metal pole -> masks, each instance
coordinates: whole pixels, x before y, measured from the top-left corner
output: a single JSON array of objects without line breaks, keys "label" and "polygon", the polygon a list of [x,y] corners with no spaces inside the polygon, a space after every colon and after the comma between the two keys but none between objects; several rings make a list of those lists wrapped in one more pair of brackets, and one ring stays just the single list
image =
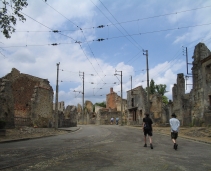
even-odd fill
[{"label": "metal pole", "polygon": [[58,129],[58,84],[59,70],[59,66],[60,62],[58,63],[57,64],[57,74],[56,89],[56,96],[55,99],[56,97],[55,102],[55,129]]},{"label": "metal pole", "polygon": [[147,97],[148,109],[148,114],[150,111],[149,98],[149,74],[148,61],[148,50],[146,50],[146,59],[147,73],[147,91],[148,89],[147,93]]},{"label": "metal pole", "polygon": [[83,95],[83,103],[82,101],[83,105],[82,103],[83,107],[83,111],[82,109],[83,117],[83,124],[84,122],[84,114],[85,116],[84,109],[84,71],[83,73],[83,93],[82,91]]},{"label": "metal pole", "polygon": [[186,48],[186,59],[187,71],[187,75],[188,73],[188,57],[187,50],[187,46]]},{"label": "metal pole", "polygon": [[122,94],[122,70],[121,72],[121,125],[123,125],[123,100],[122,97],[123,99]]},{"label": "metal pole", "polygon": [[131,92],[132,90],[132,75],[131,77]]},{"label": "metal pole", "polygon": [[144,54],[142,55],[146,55],[146,66],[147,70],[146,68],[147,72],[147,113],[151,112],[150,111],[149,98],[149,75],[148,62],[148,50],[142,50],[147,53],[146,54],[142,53]]}]

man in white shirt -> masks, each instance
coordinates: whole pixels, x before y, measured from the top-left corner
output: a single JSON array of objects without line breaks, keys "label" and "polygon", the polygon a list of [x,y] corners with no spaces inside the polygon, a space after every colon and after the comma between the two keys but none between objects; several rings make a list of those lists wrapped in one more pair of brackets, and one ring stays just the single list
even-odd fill
[{"label": "man in white shirt", "polygon": [[176,142],[176,138],[177,140],[180,125],[180,121],[176,118],[175,112],[174,114],[173,112],[172,117],[169,121],[171,128],[171,138],[174,144],[173,148],[176,150],[177,150],[178,144]]}]

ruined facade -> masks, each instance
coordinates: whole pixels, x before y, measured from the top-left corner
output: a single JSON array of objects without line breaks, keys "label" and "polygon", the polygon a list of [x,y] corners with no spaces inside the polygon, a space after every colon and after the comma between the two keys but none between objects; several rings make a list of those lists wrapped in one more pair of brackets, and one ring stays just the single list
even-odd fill
[{"label": "ruined facade", "polygon": [[6,121],[6,127],[10,128],[14,127],[14,102],[12,90],[12,86],[10,81],[5,79],[0,79],[0,120]]},{"label": "ruined facade", "polygon": [[116,109],[117,111],[117,108],[116,101],[118,97],[117,93],[113,91],[113,88],[110,88],[110,93],[106,95],[106,108],[111,109]]},{"label": "ruined facade", "polygon": [[118,111],[105,108],[103,108],[99,109],[99,110],[96,117],[96,124],[99,125],[108,125],[110,124],[110,120],[112,116],[114,119],[114,125],[116,121],[117,116],[119,119],[119,124],[122,124],[121,114],[122,113]]},{"label": "ruined facade", "polygon": [[68,105],[65,110],[64,115],[65,115],[65,119],[62,121],[67,123],[63,124],[65,123],[62,124],[65,125],[65,124],[69,127],[76,127],[77,125],[77,118],[78,120],[77,115],[78,117],[77,113],[77,109],[76,106],[70,105]]},{"label": "ruined facade", "polygon": [[[7,93],[13,92],[9,95],[11,98],[10,100],[3,104],[2,108],[4,109],[8,108],[7,106],[11,105],[10,109],[10,113],[14,113],[11,116],[14,114],[14,117],[26,118],[30,118],[32,126],[33,125],[35,125],[39,127],[49,127],[49,124],[53,122],[54,117],[53,116],[53,90],[49,83],[48,79],[43,79],[26,74],[21,73],[17,69],[13,68],[11,72],[2,78],[0,80],[0,84],[8,85],[5,89],[7,89]],[[0,95],[0,99],[4,98],[5,94],[5,93]],[[4,84],[4,83],[6,79],[8,83]],[[12,105],[8,104],[12,102]],[[2,112],[1,115],[3,115]]]},{"label": "ruined facade", "polygon": [[147,110],[146,111],[147,101],[147,96],[145,91],[142,86],[139,86],[131,90],[127,91],[127,106],[128,114],[127,121],[127,125],[133,125],[140,124],[142,123],[142,119]]},{"label": "ruined facade", "polygon": [[211,123],[211,67],[211,53],[204,43],[200,43],[195,46],[195,48],[194,53],[192,59],[193,57],[193,63],[192,61],[193,66],[192,69],[193,85],[192,89],[189,93],[185,94],[185,84],[184,75],[182,74],[178,74],[177,79],[177,84],[175,84],[172,90],[173,100],[173,112],[175,112],[182,124],[183,125],[197,125],[195,126],[210,125]]},{"label": "ruined facade", "polygon": [[[144,116],[145,118],[145,113],[147,113],[147,94],[145,90],[144,90],[142,86],[139,86],[131,90],[127,91],[127,106],[128,114],[127,125],[138,125],[142,124],[143,120]],[[167,105],[163,104],[162,97],[162,95],[156,94],[151,94],[149,97],[149,106],[150,116],[155,124],[160,125],[162,125],[169,121],[169,117],[171,110],[172,103],[170,103]]]},{"label": "ruined facade", "polygon": [[167,119],[166,115],[166,111],[164,109],[164,105],[162,99],[162,95],[156,93],[149,96],[151,97],[149,97],[150,103],[150,110],[151,118],[153,119],[154,123],[155,123],[159,124],[168,122]]},{"label": "ruined facade", "polygon": [[[64,112],[65,110],[65,105],[64,101],[60,101],[62,102],[58,102],[58,111],[60,111]],[[53,110],[55,110],[55,103],[53,103]]]}]

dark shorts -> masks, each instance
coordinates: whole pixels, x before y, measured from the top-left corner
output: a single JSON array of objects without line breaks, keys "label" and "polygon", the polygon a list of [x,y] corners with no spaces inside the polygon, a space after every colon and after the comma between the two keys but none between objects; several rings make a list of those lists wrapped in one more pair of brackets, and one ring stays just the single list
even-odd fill
[{"label": "dark shorts", "polygon": [[171,139],[177,139],[178,135],[178,132],[171,132]]},{"label": "dark shorts", "polygon": [[147,136],[152,136],[152,130],[144,130],[144,136],[149,135]]}]

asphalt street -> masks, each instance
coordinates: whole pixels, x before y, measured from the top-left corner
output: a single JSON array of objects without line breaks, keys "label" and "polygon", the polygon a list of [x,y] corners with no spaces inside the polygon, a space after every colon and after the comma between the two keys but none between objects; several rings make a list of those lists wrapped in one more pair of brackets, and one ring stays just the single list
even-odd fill
[{"label": "asphalt street", "polygon": [[143,132],[139,129],[131,127],[114,125],[105,125],[101,126],[89,125],[83,125],[78,131],[57,136],[14,142],[0,144],[0,170],[15,171],[19,170],[30,171],[52,171],[100,171],[179,171],[211,171],[211,164],[210,160],[211,156],[211,145],[209,144],[178,138],[178,151],[173,150],[173,145],[169,136],[162,135],[154,133],[153,140],[154,149],[150,149],[150,147],[143,147]]}]

